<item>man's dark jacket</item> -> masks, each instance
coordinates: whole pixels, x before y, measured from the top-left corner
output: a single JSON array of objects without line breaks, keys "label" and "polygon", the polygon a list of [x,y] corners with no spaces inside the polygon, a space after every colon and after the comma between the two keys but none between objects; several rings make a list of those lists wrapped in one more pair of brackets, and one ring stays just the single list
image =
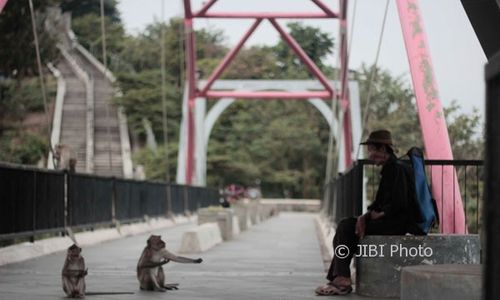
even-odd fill
[{"label": "man's dark jacket", "polygon": [[418,207],[416,205],[416,195],[413,171],[409,163],[398,160],[395,155],[391,155],[390,159],[385,163],[381,171],[381,178],[375,200],[367,209],[379,212],[384,212],[384,216],[380,221],[392,226],[402,226],[408,229],[406,231],[412,233],[414,224],[420,219]]}]

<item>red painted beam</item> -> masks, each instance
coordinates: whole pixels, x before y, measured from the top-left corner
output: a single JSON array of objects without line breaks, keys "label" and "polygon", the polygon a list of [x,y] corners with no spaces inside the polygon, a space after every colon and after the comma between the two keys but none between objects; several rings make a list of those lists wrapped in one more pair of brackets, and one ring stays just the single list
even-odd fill
[{"label": "red painted beam", "polygon": [[326,90],[333,94],[333,89],[331,85],[330,87],[329,81],[326,77],[316,65],[309,57],[302,48],[289,33],[282,29],[275,19],[268,19],[271,23],[276,29],[280,34],[283,39],[292,49],[296,54],[302,61],[313,75],[322,83]]},{"label": "red painted beam", "polygon": [[186,39],[185,41],[186,49],[186,66],[187,70],[186,75],[186,79],[188,87],[188,106],[187,121],[188,129],[187,144],[186,167],[186,184],[190,185],[192,181],[194,165],[195,133],[194,114],[194,109],[196,86],[196,79],[195,75],[196,67],[196,59],[195,36],[193,26],[192,12],[190,0],[184,0],[184,11],[185,9],[184,27]]},{"label": "red painted beam", "polygon": [[[431,57],[422,17],[420,11],[418,0],[398,0],[396,1],[409,62],[412,79],[426,156],[429,159],[443,159],[452,160],[453,158],[449,135],[443,110],[440,100]],[[466,234],[468,229],[466,223],[463,204],[456,170],[450,166],[438,168],[431,173],[433,195],[436,199],[441,221],[441,233],[448,234]]]},{"label": "red painted beam", "polygon": [[329,7],[322,2],[322,0],[312,0],[312,2],[313,2],[328,15],[332,17],[337,18],[338,16],[338,14],[334,13]]},{"label": "red painted beam", "polygon": [[341,68],[340,75],[341,84],[340,97],[340,102],[343,109],[343,126],[344,140],[345,162],[345,166],[347,169],[353,164],[352,153],[353,146],[352,138],[351,115],[349,98],[348,75],[348,64],[347,39],[347,0],[340,0],[340,14],[339,18],[340,24],[339,28],[340,44],[340,52],[339,50]]},{"label": "red painted beam", "polygon": [[195,16],[200,15],[202,15],[206,13],[217,0],[211,0],[203,6],[198,12],[194,14]]},{"label": "red painted beam", "polygon": [[262,19],[257,19],[247,32],[245,34],[236,46],[229,52],[227,54],[221,62],[213,72],[208,79],[206,84],[201,93],[201,94],[205,94],[211,87],[215,80],[217,80],[222,73],[234,58],[242,47],[258,26],[261,23]]},{"label": "red painted beam", "polygon": [[7,0],[0,0],[0,13],[1,13],[3,9],[7,2]]},{"label": "red painted beam", "polygon": [[191,6],[191,1],[189,0],[184,0],[184,5],[185,19],[191,19],[193,16]]},{"label": "red painted beam", "polygon": [[277,18],[298,19],[296,18],[305,19],[330,18],[337,18],[339,14],[332,12],[334,14],[330,15],[322,12],[321,13],[313,12],[293,12],[289,13],[273,12],[212,12],[208,13],[200,14],[196,14],[192,17],[199,18],[255,18]]},{"label": "red painted beam", "polygon": [[233,98],[262,100],[275,99],[307,99],[311,98],[332,99],[332,94],[328,91],[313,91],[295,92],[273,91],[254,91],[256,92],[248,91],[208,91],[203,95],[198,95],[198,97],[215,98]]}]

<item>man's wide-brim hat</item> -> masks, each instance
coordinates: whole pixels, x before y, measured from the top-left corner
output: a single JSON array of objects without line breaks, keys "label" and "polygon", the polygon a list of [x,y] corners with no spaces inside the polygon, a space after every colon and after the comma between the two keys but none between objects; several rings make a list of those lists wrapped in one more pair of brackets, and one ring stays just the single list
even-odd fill
[{"label": "man's wide-brim hat", "polygon": [[362,145],[375,144],[383,144],[388,145],[392,147],[393,143],[390,131],[386,130],[378,130],[371,132],[367,140],[361,143]]}]

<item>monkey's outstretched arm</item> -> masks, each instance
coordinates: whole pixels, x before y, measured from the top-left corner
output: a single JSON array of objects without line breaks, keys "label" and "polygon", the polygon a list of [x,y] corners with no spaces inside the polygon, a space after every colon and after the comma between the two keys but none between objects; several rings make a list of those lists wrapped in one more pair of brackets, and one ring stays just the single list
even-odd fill
[{"label": "monkey's outstretched arm", "polygon": [[153,268],[161,266],[169,262],[169,260],[167,259],[165,260],[157,263],[153,262],[144,262],[138,266],[139,269],[146,268]]},{"label": "monkey's outstretched arm", "polygon": [[172,261],[182,263],[201,263],[203,260],[201,258],[195,259],[188,258],[186,257],[178,256],[172,253],[165,249],[162,252],[164,258],[165,258]]}]

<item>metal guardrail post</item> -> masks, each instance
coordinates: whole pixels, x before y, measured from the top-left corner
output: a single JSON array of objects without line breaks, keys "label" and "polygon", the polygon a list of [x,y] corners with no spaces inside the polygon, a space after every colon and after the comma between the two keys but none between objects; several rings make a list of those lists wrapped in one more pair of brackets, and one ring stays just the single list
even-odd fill
[{"label": "metal guardrail post", "polygon": [[[64,209],[63,213],[64,217],[64,227],[65,229],[68,228],[69,223],[68,220],[68,184],[69,180],[68,175],[68,171],[64,169],[63,173],[64,178],[63,182],[64,186]],[[63,233],[63,234],[64,235],[66,232]]]},{"label": "metal guardrail post", "polygon": [[36,171],[33,171],[33,179],[34,184],[33,186],[34,188],[32,200],[32,225],[33,233],[30,237],[30,242],[34,243],[34,239],[36,230],[36,205],[37,185],[37,180]]},{"label": "metal guardrail post", "polygon": [[188,186],[186,185],[185,184],[183,188],[184,202],[184,210],[185,214],[189,214],[189,201],[188,190]]},{"label": "metal guardrail post", "polygon": [[500,229],[500,203],[497,198],[500,193],[500,161],[499,157],[500,149],[500,120],[498,116],[500,115],[500,51],[489,61],[485,69],[485,75],[487,83],[486,116],[486,152],[485,163],[486,177],[484,189],[485,193],[483,212],[486,226],[484,230],[486,235],[485,248],[485,258],[483,264],[484,268],[483,281],[483,299],[489,300],[500,299],[500,257],[500,239],[499,235]]},{"label": "metal guardrail post", "polygon": [[171,184],[169,183],[167,183],[165,184],[166,188],[166,217],[169,218],[173,216],[172,205],[171,188]]},{"label": "metal guardrail post", "polygon": [[112,180],[112,188],[111,207],[111,214],[112,222],[116,224],[116,185],[116,179],[113,175]]}]

